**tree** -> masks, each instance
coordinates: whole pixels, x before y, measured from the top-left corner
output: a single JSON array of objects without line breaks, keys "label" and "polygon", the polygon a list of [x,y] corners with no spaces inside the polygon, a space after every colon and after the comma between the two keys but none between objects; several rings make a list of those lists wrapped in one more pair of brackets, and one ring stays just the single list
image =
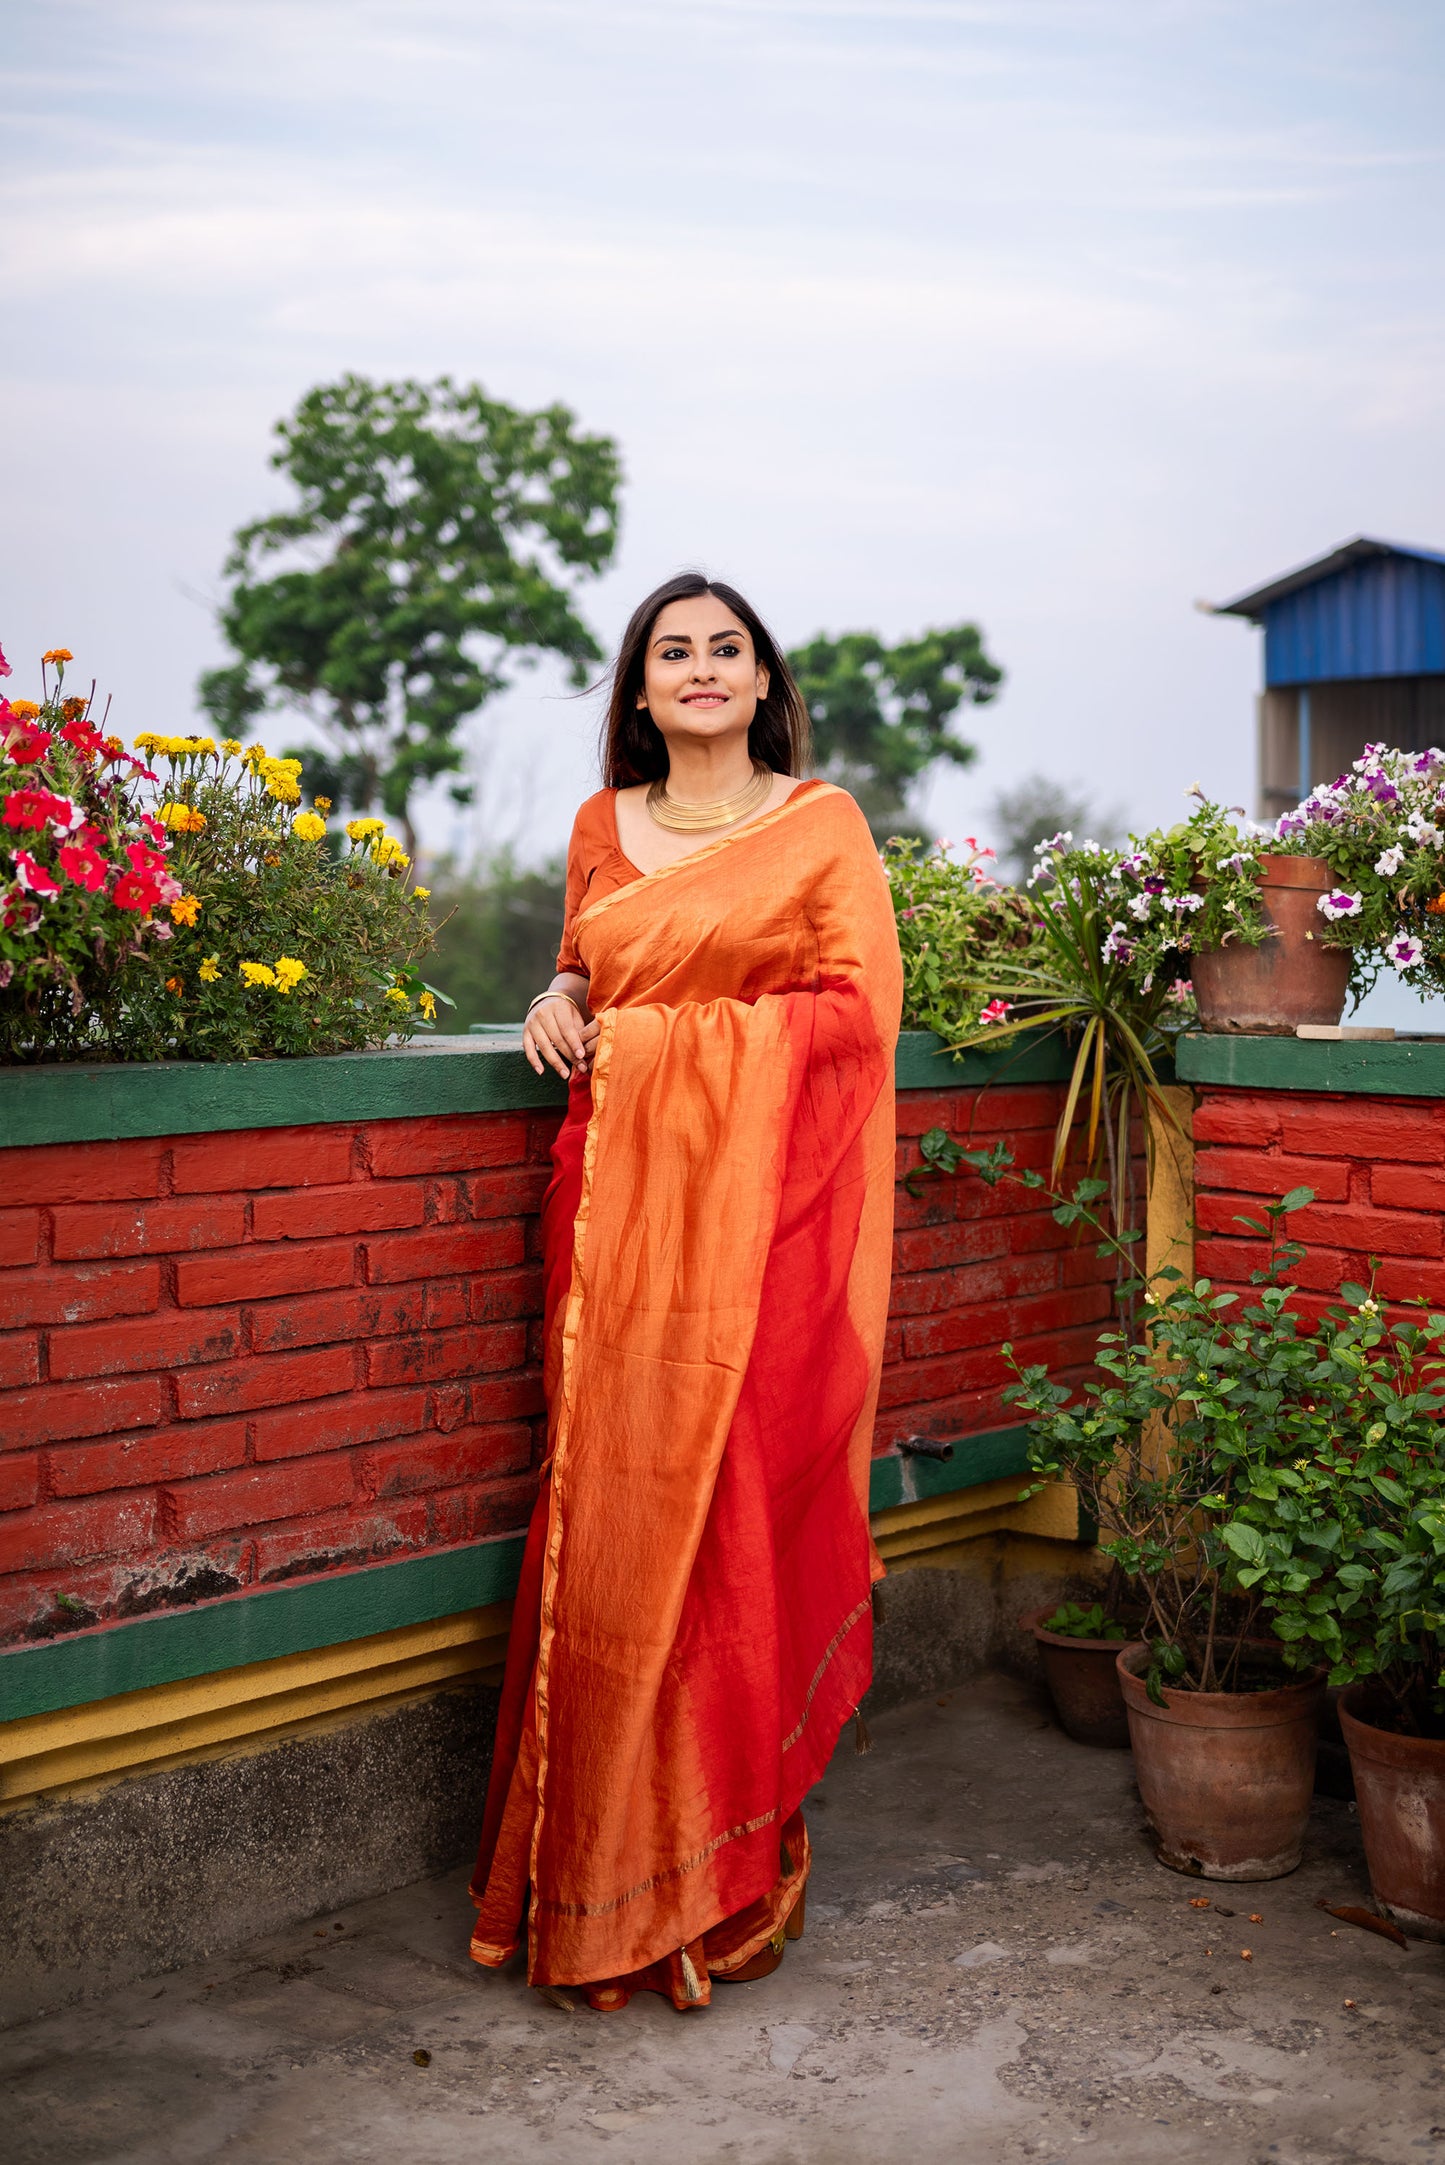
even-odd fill
[{"label": "tree", "polygon": [[[561,656],[579,685],[601,651],[574,604],[575,575],[598,574],[610,560],[617,540],[620,461],[612,438],[581,433],[566,406],[526,412],[489,398],[478,385],[381,383],[350,375],[309,392],[278,429],[272,464],[295,482],[300,505],[239,529],[224,570],[231,587],[219,620],[238,662],[202,676],[199,697],[221,733],[238,735],[269,708],[299,709],[317,724],[328,750],[307,769],[334,799],[362,810],[380,806],[412,834],[409,806],[416,785],[463,769],[457,727],[508,682],[501,663],[508,650]],[[471,791],[459,782],[450,794],[464,804]],[[278,555],[291,561],[263,576]]]},{"label": "tree", "polygon": [[437,943],[425,966],[429,982],[455,1000],[456,1010],[446,1027],[463,1031],[473,1022],[521,1021],[531,996],[554,975],[564,913],[566,864],[559,857],[536,868],[519,868],[505,849],[466,872],[446,861],[431,873],[430,913],[438,929]]},{"label": "tree", "polygon": [[851,790],[880,838],[898,830],[911,791],[925,773],[942,758],[962,767],[975,759],[977,747],[951,734],[949,726],[960,705],[983,705],[995,696],[1004,674],[987,656],[978,627],[967,624],[931,632],[889,648],[873,633],[847,633],[835,639],[821,636],[788,654],[812,718],[819,771]]},{"label": "tree", "polygon": [[1014,787],[1000,791],[989,806],[989,838],[996,847],[999,876],[1022,886],[1033,870],[1035,847],[1041,841],[1067,831],[1082,841],[1088,831],[1093,839],[1109,843],[1120,831],[1125,815],[1116,807],[1098,810],[1091,799],[1075,784],[1061,782],[1040,772],[1023,777]]}]

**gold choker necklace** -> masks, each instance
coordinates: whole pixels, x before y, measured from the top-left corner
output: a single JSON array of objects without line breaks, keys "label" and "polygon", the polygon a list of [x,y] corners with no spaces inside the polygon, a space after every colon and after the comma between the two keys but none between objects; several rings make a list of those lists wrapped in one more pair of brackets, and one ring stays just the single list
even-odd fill
[{"label": "gold choker necklace", "polygon": [[770,794],[774,776],[772,769],[754,759],[752,780],[741,790],[729,798],[699,804],[678,802],[668,796],[665,779],[654,780],[647,793],[646,808],[653,821],[666,829],[679,832],[696,832],[730,825],[759,808]]}]

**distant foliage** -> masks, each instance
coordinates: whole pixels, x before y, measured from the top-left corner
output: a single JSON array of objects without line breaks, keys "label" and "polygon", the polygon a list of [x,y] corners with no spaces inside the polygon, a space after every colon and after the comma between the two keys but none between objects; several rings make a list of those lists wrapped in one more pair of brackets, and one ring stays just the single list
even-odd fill
[{"label": "distant foliage", "polygon": [[888,647],[873,633],[848,633],[835,638],[819,636],[787,656],[809,708],[819,771],[853,793],[881,842],[904,824],[911,790],[939,760],[967,766],[976,756],[976,747],[951,732],[959,708],[993,700],[1004,673],[987,655],[979,627],[964,623]]},{"label": "distant foliage", "polygon": [[1041,773],[1028,774],[1012,787],[998,792],[988,810],[988,825],[997,842],[999,874],[1017,886],[1025,884],[1033,871],[1035,853],[1042,842],[1058,834],[1110,843],[1121,828],[1122,816],[1118,810],[1097,810],[1093,800],[1076,786]]},{"label": "distant foliage", "polygon": [[432,876],[431,915],[436,928],[436,948],[428,964],[428,978],[455,1002],[455,1016],[447,1027],[463,1031],[475,1022],[520,1022],[530,1001],[554,976],[564,914],[565,865],[560,857],[533,869],[519,867],[507,851],[465,872],[444,864]]}]

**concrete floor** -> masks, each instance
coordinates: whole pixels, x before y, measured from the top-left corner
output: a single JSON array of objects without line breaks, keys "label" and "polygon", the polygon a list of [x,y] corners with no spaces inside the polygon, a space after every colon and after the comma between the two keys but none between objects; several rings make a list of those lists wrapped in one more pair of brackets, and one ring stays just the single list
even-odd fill
[{"label": "concrete floor", "polygon": [[996,1675],[876,1719],[870,1757],[844,1742],[808,1813],[817,1851],[806,1935],[772,1980],[718,1989],[713,2009],[682,2017],[648,1996],[613,2017],[553,2009],[512,1976],[486,1976],[467,1962],[464,1875],[416,1885],[0,2036],[7,2165],[448,2165],[566,2159],[568,2165],[859,2165],[1171,2160],[1227,2165],[1402,2165],[1445,2156],[1445,1948],[1413,1943],[1407,1952],[1318,1912],[1315,1897],[1358,1902],[1367,1893],[1352,1807],[1320,1800],[1303,1869],[1280,1883],[1212,1891],[1233,1915],[1189,1906],[1198,1886],[1158,1867],[1145,1844],[1127,1756],[1069,1743],[1033,1688]]}]

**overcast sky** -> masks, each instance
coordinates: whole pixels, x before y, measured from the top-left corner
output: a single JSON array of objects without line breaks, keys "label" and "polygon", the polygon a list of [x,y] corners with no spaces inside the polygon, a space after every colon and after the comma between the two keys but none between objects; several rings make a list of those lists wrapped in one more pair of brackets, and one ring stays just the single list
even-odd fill
[{"label": "overcast sky", "polygon": [[[621,552],[582,606],[608,642],[642,591],[681,564],[700,563],[745,587],[785,641],[862,626],[893,637],[972,617],[1009,680],[976,724],[978,767],[937,781],[929,809],[945,832],[977,829],[993,791],[1032,768],[1076,778],[1141,822],[1177,815],[1189,781],[1248,800],[1258,635],[1196,611],[1359,532],[1445,546],[1445,280],[1441,276],[1445,10],[1437,0],[429,0],[10,0],[4,170],[0,634],[27,692],[33,655],[61,642],[114,693],[122,728],[187,726],[197,672],[221,657],[213,600],[231,529],[286,499],[267,463],[271,424],[311,385],[344,372],[460,376],[524,406],[560,400],[620,442],[627,475]],[[485,785],[470,836],[441,808],[425,822],[433,843],[511,839],[530,857],[562,844],[576,801],[594,785],[593,714],[535,675],[473,725]]]}]

